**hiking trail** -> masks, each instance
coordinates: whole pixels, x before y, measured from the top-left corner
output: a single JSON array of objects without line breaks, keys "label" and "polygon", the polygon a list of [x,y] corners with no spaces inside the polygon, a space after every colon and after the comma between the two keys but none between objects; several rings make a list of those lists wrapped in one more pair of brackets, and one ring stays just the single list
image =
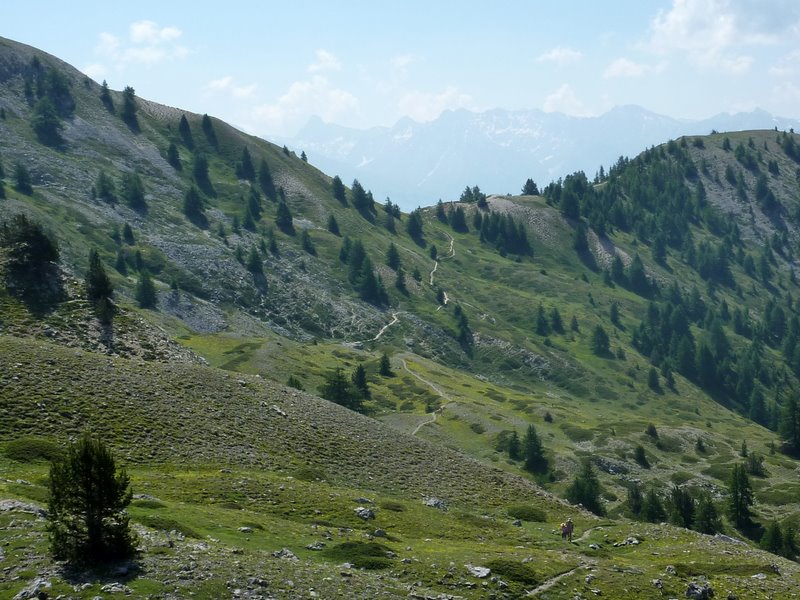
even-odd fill
[{"label": "hiking trail", "polygon": [[401,362],[405,371],[429,387],[438,395],[442,398],[448,400],[448,403],[442,405],[437,409],[429,413],[428,412],[429,418],[418,424],[412,432],[411,435],[416,435],[423,426],[434,423],[436,421],[437,413],[442,413],[447,406],[454,403],[451,397],[435,384],[412,371],[408,366],[405,359],[401,359]]}]

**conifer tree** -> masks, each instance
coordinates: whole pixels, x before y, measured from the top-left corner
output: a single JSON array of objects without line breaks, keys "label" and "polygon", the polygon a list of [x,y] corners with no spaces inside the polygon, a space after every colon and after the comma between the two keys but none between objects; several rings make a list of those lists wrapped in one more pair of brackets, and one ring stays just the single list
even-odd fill
[{"label": "conifer tree", "polygon": [[340,232],[337,220],[333,214],[331,214],[328,219],[327,228],[329,232],[339,237]]},{"label": "conifer tree", "polygon": [[129,518],[125,510],[132,498],[126,471],[118,468],[111,452],[103,442],[84,433],[75,444],[70,446],[65,457],[52,462],[49,475],[49,512],[47,528],[50,534],[51,549],[54,556],[59,559],[65,559],[74,564],[93,564],[132,556],[135,550],[135,537],[129,526]]},{"label": "conifer tree", "polygon": [[351,379],[353,386],[360,394],[362,398],[369,399],[371,394],[366,376],[366,372],[363,365],[359,364],[354,370]]},{"label": "conifer tree", "polygon": [[751,484],[745,468],[743,464],[735,464],[729,480],[728,516],[737,528],[748,528],[752,523],[752,516],[750,508],[754,502],[754,497]]},{"label": "conifer tree", "polygon": [[122,236],[123,241],[128,245],[135,245],[135,240],[134,235],[130,224],[126,222],[123,227]]},{"label": "conifer tree", "polygon": [[544,450],[540,439],[534,425],[529,425],[522,443],[522,450],[525,462],[525,469],[530,472],[539,474],[547,472],[549,467],[548,461],[544,454]]},{"label": "conifer tree", "polygon": [[293,225],[293,220],[292,215],[286,203],[282,201],[278,203],[275,221],[276,226],[282,231],[288,235],[295,235],[295,231]]},{"label": "conifer tree", "polygon": [[215,150],[218,145],[218,141],[215,132],[211,118],[206,114],[204,114],[201,121],[201,127],[205,135],[207,141]]},{"label": "conifer tree", "polygon": [[237,167],[237,177],[244,180],[253,181],[255,180],[255,169],[248,148],[245,146],[242,151],[241,159]]},{"label": "conifer tree", "polygon": [[117,200],[116,193],[116,188],[113,179],[107,175],[105,171],[101,170],[98,175],[94,189],[96,197],[101,200],[110,204],[115,204]]},{"label": "conifer tree", "polygon": [[85,280],[86,290],[88,300],[95,305],[102,299],[108,300],[113,295],[113,286],[105,271],[97,250],[92,248],[89,254],[89,264]]},{"label": "conifer tree", "polygon": [[694,521],[696,508],[695,501],[691,494],[685,489],[673,484],[670,492],[669,505],[669,514],[670,522],[678,526],[690,529]]},{"label": "conifer tree", "polygon": [[263,267],[261,257],[258,251],[254,245],[250,250],[248,254],[247,260],[246,267],[251,273],[256,274],[263,274]]},{"label": "conifer tree", "polygon": [[400,256],[398,251],[394,243],[390,243],[390,244],[387,250],[386,259],[386,265],[396,271],[400,266]]},{"label": "conifer tree", "polygon": [[313,243],[313,241],[307,229],[303,229],[301,236],[301,245],[304,251],[311,255],[316,255],[316,249]]},{"label": "conifer tree", "polygon": [[18,162],[15,165],[15,183],[14,187],[18,192],[29,196],[33,194],[32,180],[29,170],[22,164]]},{"label": "conifer tree", "polygon": [[186,118],[185,114],[183,114],[179,122],[178,130],[182,140],[185,146],[190,150],[194,150],[194,142],[192,132],[189,124]]},{"label": "conifer tree", "polygon": [[390,360],[387,354],[384,352],[381,356],[379,364],[379,373],[381,376],[388,377],[393,375]]},{"label": "conifer tree", "polygon": [[696,531],[707,534],[713,534],[721,529],[719,517],[710,494],[703,490],[697,497],[695,513],[693,526]]},{"label": "conifer tree", "polygon": [[515,429],[511,434],[508,440],[508,445],[507,449],[510,460],[519,460],[522,456],[522,449],[520,439]]},{"label": "conifer tree", "polygon": [[628,509],[634,516],[638,516],[641,514],[644,500],[640,484],[636,481],[632,481],[629,486],[626,502]]},{"label": "conifer tree", "polygon": [[601,325],[596,325],[593,331],[591,341],[591,348],[593,353],[598,356],[608,356],[610,349],[609,345],[610,343],[608,335]]},{"label": "conifer tree", "polygon": [[103,80],[99,97],[100,97],[101,101],[107,110],[111,113],[115,113],[115,108],[112,97],[111,97],[109,88],[106,80]]},{"label": "conifer tree", "polygon": [[54,104],[50,98],[44,97],[37,102],[33,109],[30,123],[32,128],[38,139],[42,144],[53,147],[63,146],[64,140],[61,134],[64,127],[58,112]]},{"label": "conifer tree", "polygon": [[135,90],[130,86],[126,86],[122,95],[122,107],[120,113],[120,117],[128,126],[132,131],[137,132],[139,131],[139,126],[137,114],[137,109],[135,97]]},{"label": "conifer tree", "polygon": [[261,189],[265,196],[272,201],[276,201],[276,191],[272,177],[266,160],[262,158],[259,165],[258,181]]},{"label": "conifer tree", "polygon": [[644,519],[649,522],[663,522],[666,518],[666,513],[662,503],[657,493],[654,488],[650,488],[644,497],[641,514]]},{"label": "conifer tree", "polygon": [[183,207],[183,211],[186,217],[193,223],[199,227],[204,228],[208,226],[208,221],[203,210],[203,201],[197,189],[192,185],[184,196]]},{"label": "conifer tree", "polygon": [[135,290],[135,298],[140,308],[144,308],[151,309],[156,307],[157,303],[157,298],[156,289],[152,279],[147,269],[144,268],[140,270],[139,278]]},{"label": "conifer tree", "polygon": [[177,171],[182,171],[182,165],[179,152],[175,143],[171,142],[168,148],[167,155],[167,162]]},{"label": "conifer tree", "polygon": [[320,395],[325,399],[356,411],[360,410],[362,406],[361,399],[354,391],[350,382],[345,376],[341,368],[338,367],[326,375],[325,381],[320,391]]},{"label": "conifer tree", "polygon": [[332,193],[334,198],[338,201],[344,206],[348,204],[346,196],[346,191],[343,183],[340,177],[337,175],[333,177],[332,184]]},{"label": "conifer tree", "polygon": [[566,496],[569,501],[574,504],[581,504],[585,508],[598,515],[602,516],[605,514],[605,510],[600,501],[600,483],[590,461],[585,460],[582,465],[572,484],[566,489]]},{"label": "conifer tree", "polygon": [[133,209],[141,212],[147,210],[147,205],[145,199],[145,191],[143,183],[137,172],[125,172],[122,178],[122,195],[126,203]]}]

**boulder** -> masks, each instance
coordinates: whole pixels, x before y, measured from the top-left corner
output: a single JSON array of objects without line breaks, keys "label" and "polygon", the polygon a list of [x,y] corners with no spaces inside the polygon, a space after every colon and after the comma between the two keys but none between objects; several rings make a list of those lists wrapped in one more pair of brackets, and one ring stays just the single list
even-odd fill
[{"label": "boulder", "polygon": [[709,583],[698,584],[692,581],[688,586],[685,593],[685,597],[692,600],[708,600],[714,597],[714,590]]},{"label": "boulder", "polygon": [[473,576],[477,578],[486,578],[491,574],[491,570],[487,567],[475,566],[468,564],[465,566],[469,573]]},{"label": "boulder", "polygon": [[365,520],[374,519],[375,515],[373,510],[362,506],[357,506],[354,510],[357,516]]}]

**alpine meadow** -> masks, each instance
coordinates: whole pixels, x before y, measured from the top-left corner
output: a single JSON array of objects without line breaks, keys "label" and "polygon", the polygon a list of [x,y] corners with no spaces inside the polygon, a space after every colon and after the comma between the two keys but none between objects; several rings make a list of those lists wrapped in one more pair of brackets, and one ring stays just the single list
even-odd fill
[{"label": "alpine meadow", "polygon": [[508,181],[520,194],[496,195],[467,180],[450,200],[404,212],[389,198],[374,198],[367,181],[348,181],[314,167],[314,154],[272,144],[213,117],[158,104],[136,95],[136,82],[116,91],[38,49],[0,37],[0,596],[6,598],[411,598],[415,599],[794,598],[800,588],[800,176],[800,135],[779,129],[720,133],[671,139],[588,174],[579,171],[554,181]]}]

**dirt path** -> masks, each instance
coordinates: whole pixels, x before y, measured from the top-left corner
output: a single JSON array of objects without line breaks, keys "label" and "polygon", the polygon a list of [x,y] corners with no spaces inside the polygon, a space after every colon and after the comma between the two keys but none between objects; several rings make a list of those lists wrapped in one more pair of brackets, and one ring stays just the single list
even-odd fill
[{"label": "dirt path", "polygon": [[371,341],[376,341],[380,339],[380,338],[389,327],[397,323],[399,320],[397,313],[393,312],[392,315],[392,321],[382,327],[376,335]]},{"label": "dirt path", "polygon": [[[597,564],[595,563],[581,559],[577,566],[569,570],[555,576],[547,580],[535,588],[526,593],[527,596],[534,596],[548,590],[564,579],[572,575],[580,569]],[[592,532],[601,527],[592,527],[586,529],[580,536],[572,540],[572,544],[586,540]]]},{"label": "dirt path", "polygon": [[409,369],[405,359],[401,359],[402,366],[408,373],[429,387],[438,395],[442,398],[449,401],[427,415],[430,417],[418,424],[412,432],[411,435],[416,435],[423,426],[433,423],[436,421],[437,414],[442,413],[447,406],[454,403],[451,397],[434,383],[426,379]]},{"label": "dirt path", "polygon": [[434,262],[434,265],[432,271],[431,269],[429,280],[429,285],[432,286],[434,285],[434,273],[437,271],[439,264],[438,260]]},{"label": "dirt path", "polygon": [[548,590],[564,579],[572,575],[588,563],[582,562],[577,566],[546,581],[537,587],[531,590],[526,593],[527,596],[534,596]]}]

